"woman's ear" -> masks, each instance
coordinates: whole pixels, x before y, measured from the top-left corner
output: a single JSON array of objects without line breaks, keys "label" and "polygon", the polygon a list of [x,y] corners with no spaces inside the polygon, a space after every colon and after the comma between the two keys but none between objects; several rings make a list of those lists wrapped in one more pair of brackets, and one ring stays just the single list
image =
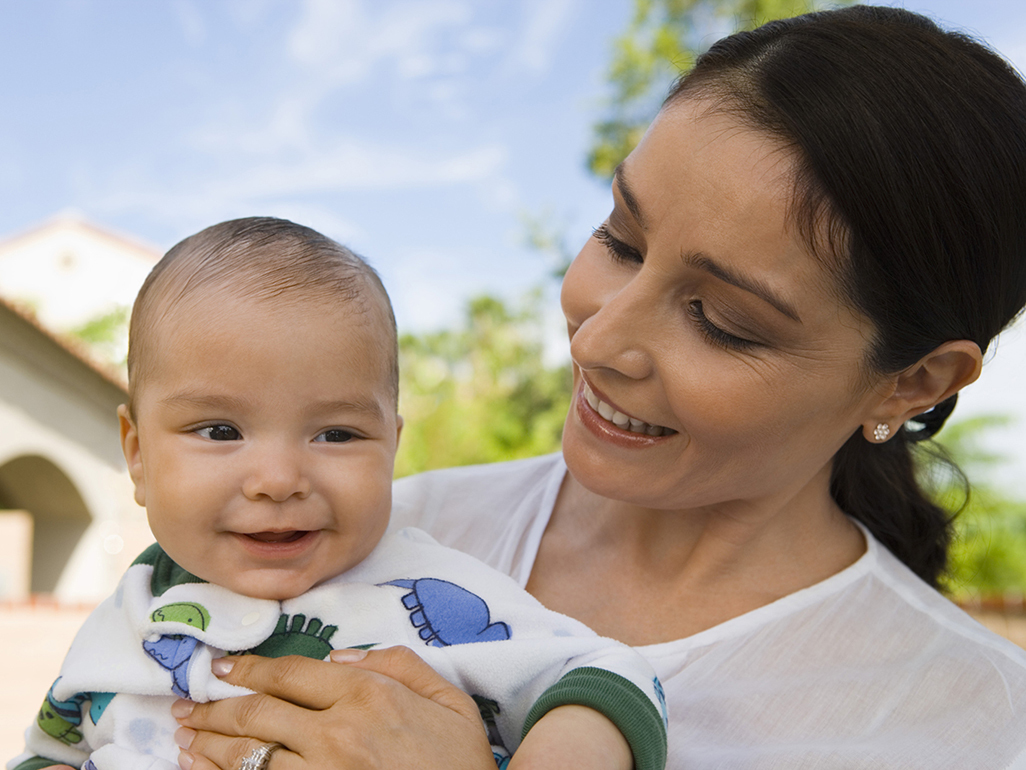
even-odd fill
[{"label": "woman's ear", "polygon": [[893,392],[874,409],[870,419],[863,424],[863,436],[871,442],[880,443],[907,421],[929,410],[977,379],[982,369],[982,354],[977,344],[967,340],[958,340],[944,343],[907,369],[895,376]]},{"label": "woman's ear", "polygon": [[127,405],[123,404],[118,407],[117,412],[119,420],[121,444],[129,473],[134,485],[134,498],[138,505],[145,506],[145,488],[143,466],[138,431]]}]

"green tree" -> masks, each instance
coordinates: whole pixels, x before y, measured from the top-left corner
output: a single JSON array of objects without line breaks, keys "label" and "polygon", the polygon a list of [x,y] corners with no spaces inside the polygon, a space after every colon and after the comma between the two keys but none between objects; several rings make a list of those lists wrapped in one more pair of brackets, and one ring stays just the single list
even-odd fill
[{"label": "green tree", "polygon": [[722,35],[739,30],[753,28],[773,19],[789,17],[812,10],[819,4],[813,0],[634,0],[634,13],[626,31],[615,39],[607,77],[611,92],[605,114],[594,126],[592,146],[587,157],[588,169],[599,178],[610,179],[616,167],[636,145],[656,114],[673,81],[692,66],[697,56]]},{"label": "green tree", "polygon": [[558,449],[571,389],[569,366],[546,367],[543,360],[542,292],[535,291],[513,308],[491,296],[478,297],[468,302],[462,323],[456,328],[420,335],[406,334],[400,338],[400,411],[405,420],[396,469],[397,476],[435,468],[529,457]]},{"label": "green tree", "polygon": [[89,319],[77,327],[70,329],[68,335],[86,344],[92,353],[100,360],[117,367],[126,366],[128,327],[130,307],[119,305],[112,309]]},{"label": "green tree", "polygon": [[975,596],[1026,592],[1026,502],[1012,498],[987,481],[988,472],[1004,459],[985,451],[980,446],[986,431],[1007,425],[1011,421],[1007,417],[988,415],[960,421],[945,427],[937,441],[974,482],[968,492],[963,480],[946,469],[944,465],[927,460],[927,482],[933,486],[938,502],[955,515],[955,533],[946,587],[954,597],[963,599]]}]

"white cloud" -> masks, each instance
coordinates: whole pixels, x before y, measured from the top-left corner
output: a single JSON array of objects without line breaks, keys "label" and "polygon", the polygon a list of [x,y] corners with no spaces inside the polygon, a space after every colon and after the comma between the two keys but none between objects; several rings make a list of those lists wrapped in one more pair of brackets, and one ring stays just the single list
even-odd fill
[{"label": "white cloud", "polygon": [[190,148],[211,154],[218,165],[230,165],[246,155],[246,164],[258,166],[251,176],[264,180],[269,174],[278,179],[312,173],[311,185],[316,189],[338,185],[337,168],[351,169],[344,186],[367,184],[378,187],[435,181],[478,179],[482,174],[467,167],[491,166],[501,161],[494,148],[481,148],[449,161],[454,164],[449,174],[413,156],[411,150],[369,147],[338,139],[339,118],[324,122],[325,107],[337,113],[346,98],[345,90],[370,83],[385,96],[392,90],[403,104],[417,99],[436,116],[451,120],[468,117],[465,97],[467,72],[473,72],[477,58],[492,53],[497,39],[485,29],[471,26],[470,5],[456,0],[422,0],[386,3],[383,9],[362,0],[304,0],[297,23],[283,35],[283,86],[248,111],[230,102],[218,106],[216,119],[189,135]]},{"label": "white cloud", "polygon": [[[95,210],[115,214],[141,211],[161,221],[206,221],[261,212],[291,217],[291,210],[302,221],[323,221],[325,209],[311,210],[296,201],[312,195],[360,190],[398,190],[482,182],[499,176],[507,158],[506,150],[499,146],[484,146],[453,155],[429,159],[404,149],[345,141],[293,161],[271,161],[256,165],[245,163],[233,170],[212,167],[200,176],[191,175],[188,189],[170,189],[167,184],[151,181],[160,178],[141,169],[124,169],[106,182],[106,192],[94,190],[88,195]],[[361,233],[357,226],[338,218],[324,227],[337,237],[349,239]]]},{"label": "white cloud", "polygon": [[438,159],[426,159],[423,155],[401,148],[378,146],[343,140],[334,146],[312,153],[306,159],[267,163],[242,172],[220,185],[227,193],[251,198],[258,197],[367,189],[390,190],[478,181],[498,173],[506,159],[506,150],[499,146],[486,146]]},{"label": "white cloud", "polygon": [[208,32],[206,23],[201,12],[191,0],[177,0],[173,5],[173,11],[187,44],[194,48],[201,46],[207,40]]},{"label": "white cloud", "polygon": [[524,69],[535,74],[541,74],[547,71],[554,51],[578,4],[578,0],[533,0],[528,7],[528,16],[523,34],[511,58],[511,64],[518,69]]},{"label": "white cloud", "polygon": [[409,77],[429,75],[438,69],[438,38],[442,33],[466,26],[472,18],[468,3],[453,0],[423,0],[389,3],[374,17],[368,12],[369,4],[359,0],[305,0],[300,20],[289,35],[287,50],[296,63],[316,73],[317,77],[335,86],[359,82],[378,66],[390,64],[398,75]]}]

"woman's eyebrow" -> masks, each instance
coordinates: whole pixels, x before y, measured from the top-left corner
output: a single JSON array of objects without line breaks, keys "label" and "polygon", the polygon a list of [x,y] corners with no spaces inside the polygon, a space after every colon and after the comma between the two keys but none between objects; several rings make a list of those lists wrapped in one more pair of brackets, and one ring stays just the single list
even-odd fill
[{"label": "woman's eyebrow", "polygon": [[632,190],[630,185],[627,180],[624,165],[626,161],[622,161],[616,168],[614,172],[614,180],[621,196],[626,206],[642,229],[647,231],[646,223],[637,199]]},{"label": "woman's eyebrow", "polygon": [[799,323],[803,323],[792,305],[775,294],[771,289],[758,279],[735,272],[717,262],[705,255],[698,252],[691,252],[682,254],[682,260],[687,266],[704,271],[725,282],[757,296],[769,304],[787,317]]}]

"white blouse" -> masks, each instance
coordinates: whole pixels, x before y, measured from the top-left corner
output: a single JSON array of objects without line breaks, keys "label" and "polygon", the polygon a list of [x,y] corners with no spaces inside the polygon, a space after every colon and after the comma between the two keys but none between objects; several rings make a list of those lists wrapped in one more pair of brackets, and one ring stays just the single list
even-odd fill
[{"label": "white blouse", "polygon": [[[729,769],[959,770],[1026,769],[1026,652],[987,630],[919,579],[863,528],[868,550],[855,564],[822,582],[685,639],[635,648],[651,661],[665,688],[670,721],[668,767],[682,770]],[[559,454],[521,461],[434,471],[395,483],[392,527],[418,526],[446,545],[471,554],[526,585],[567,467]]]}]

